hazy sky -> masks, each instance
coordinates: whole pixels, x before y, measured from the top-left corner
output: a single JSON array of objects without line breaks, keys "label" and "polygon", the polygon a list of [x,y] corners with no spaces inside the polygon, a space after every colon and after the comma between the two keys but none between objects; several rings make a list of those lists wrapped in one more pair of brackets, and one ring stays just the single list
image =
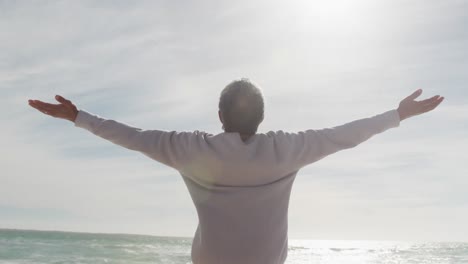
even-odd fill
[{"label": "hazy sky", "polygon": [[32,98],[55,103],[54,95],[59,94],[71,100],[80,108],[101,116],[146,129],[189,131],[200,130],[215,134],[223,132],[217,116],[219,93],[233,79],[247,76],[262,87],[266,101],[265,119],[257,132],[264,133],[271,130],[295,131],[335,126],[357,119],[376,115],[397,107],[400,100],[419,88],[424,89],[421,100],[438,94],[446,98],[434,112],[403,121],[399,127],[387,131],[352,149],[339,152],[304,168],[298,173],[290,202],[289,223],[289,238],[324,239],[440,240],[468,241],[468,169],[467,165],[468,131],[468,1],[447,0],[267,1],[0,1],[0,116],[1,120],[0,199],[0,228],[50,229],[95,232],[137,233],[174,236],[193,236],[197,223],[196,211],[179,173],[136,152],[119,147],[65,121],[44,115],[29,106],[27,100]]}]

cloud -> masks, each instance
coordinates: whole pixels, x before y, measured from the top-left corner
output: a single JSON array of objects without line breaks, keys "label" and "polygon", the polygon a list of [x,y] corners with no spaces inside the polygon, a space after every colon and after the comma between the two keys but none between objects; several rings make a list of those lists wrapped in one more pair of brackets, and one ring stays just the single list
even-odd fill
[{"label": "cloud", "polygon": [[445,101],[436,111],[401,122],[400,127],[378,135],[354,149],[339,152],[301,170],[297,177],[291,200],[290,228],[292,237],[334,239],[466,239],[467,199],[463,188],[466,184],[465,154],[468,105],[466,93],[467,39],[465,5],[462,1],[417,1],[410,4],[403,1],[359,1],[346,25],[330,17],[327,24],[319,21],[318,5],[295,0],[286,4],[261,1],[185,1],[181,2],[153,1],[85,1],[75,2],[49,1],[41,3],[2,1],[0,6],[0,117],[2,121],[0,192],[0,216],[0,226],[104,232],[131,232],[165,235],[192,236],[197,219],[190,197],[178,173],[137,153],[118,147],[64,121],[44,116],[26,105],[29,98],[51,101],[56,93],[72,100],[80,108],[101,116],[146,129],[222,132],[217,114],[219,92],[233,79],[247,76],[262,86],[266,101],[266,116],[258,131],[282,130],[291,131],[334,126],[360,118],[369,117],[397,107],[400,100],[418,88],[425,89],[421,99],[437,94],[445,96]]}]

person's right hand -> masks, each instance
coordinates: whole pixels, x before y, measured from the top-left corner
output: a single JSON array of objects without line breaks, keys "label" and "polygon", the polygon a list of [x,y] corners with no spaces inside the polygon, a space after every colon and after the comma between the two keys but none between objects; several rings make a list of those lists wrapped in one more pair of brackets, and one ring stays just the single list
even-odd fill
[{"label": "person's right hand", "polygon": [[77,116],[78,112],[77,108],[71,101],[66,99],[59,95],[56,95],[55,98],[61,104],[53,104],[47,103],[37,100],[28,100],[30,106],[38,110],[43,113],[51,116],[57,118],[65,119],[74,122]]},{"label": "person's right hand", "polygon": [[445,98],[438,95],[432,97],[421,101],[414,101],[422,93],[422,89],[419,89],[401,101],[397,110],[400,116],[401,121],[407,118],[417,115],[430,111],[436,108]]}]

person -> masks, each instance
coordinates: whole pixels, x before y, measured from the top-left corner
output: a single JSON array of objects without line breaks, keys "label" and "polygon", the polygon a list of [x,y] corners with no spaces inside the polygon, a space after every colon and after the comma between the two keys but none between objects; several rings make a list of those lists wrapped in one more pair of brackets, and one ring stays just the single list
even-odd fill
[{"label": "person", "polygon": [[443,101],[444,97],[436,96],[420,101],[414,100],[423,93],[421,88],[401,101],[398,107],[374,116],[357,120],[335,127],[319,129],[309,129],[297,132],[273,131],[257,134],[257,130],[264,117],[264,101],[261,88],[247,78],[231,81],[222,91],[219,100],[219,118],[223,125],[224,132],[215,135],[197,130],[191,132],[183,131],[145,130],[89,113],[83,109],[79,109],[70,101],[59,95],[54,98],[60,103],[52,104],[36,100],[29,100],[29,105],[45,114],[74,122],[74,126],[85,129],[96,135],[125,148],[139,152],[161,163],[178,170],[187,187],[197,211],[199,221],[192,244],[191,256],[194,264],[278,264],[286,262],[288,245],[288,207],[291,189],[297,173],[302,168],[340,150],[352,148],[379,133],[399,126],[402,120],[433,110]]}]

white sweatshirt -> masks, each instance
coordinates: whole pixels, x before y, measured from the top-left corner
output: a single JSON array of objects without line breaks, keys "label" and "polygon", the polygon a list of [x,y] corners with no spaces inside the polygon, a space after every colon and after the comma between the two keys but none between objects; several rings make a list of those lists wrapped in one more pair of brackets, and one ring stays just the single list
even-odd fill
[{"label": "white sweatshirt", "polygon": [[157,161],[178,170],[186,184],[197,210],[199,222],[192,245],[192,260],[194,264],[280,264],[286,261],[288,246],[288,206],[291,188],[298,170],[339,150],[351,148],[388,129],[399,126],[400,122],[399,114],[396,109],[368,118],[361,119],[339,126],[317,130],[311,129],[293,133],[280,131],[270,131],[266,134],[258,133],[243,142],[238,133],[222,133],[215,135],[200,131],[188,132],[153,130],[144,130],[111,120],[80,110],[74,125],[85,129],[96,135],[123,147],[140,152]]}]

